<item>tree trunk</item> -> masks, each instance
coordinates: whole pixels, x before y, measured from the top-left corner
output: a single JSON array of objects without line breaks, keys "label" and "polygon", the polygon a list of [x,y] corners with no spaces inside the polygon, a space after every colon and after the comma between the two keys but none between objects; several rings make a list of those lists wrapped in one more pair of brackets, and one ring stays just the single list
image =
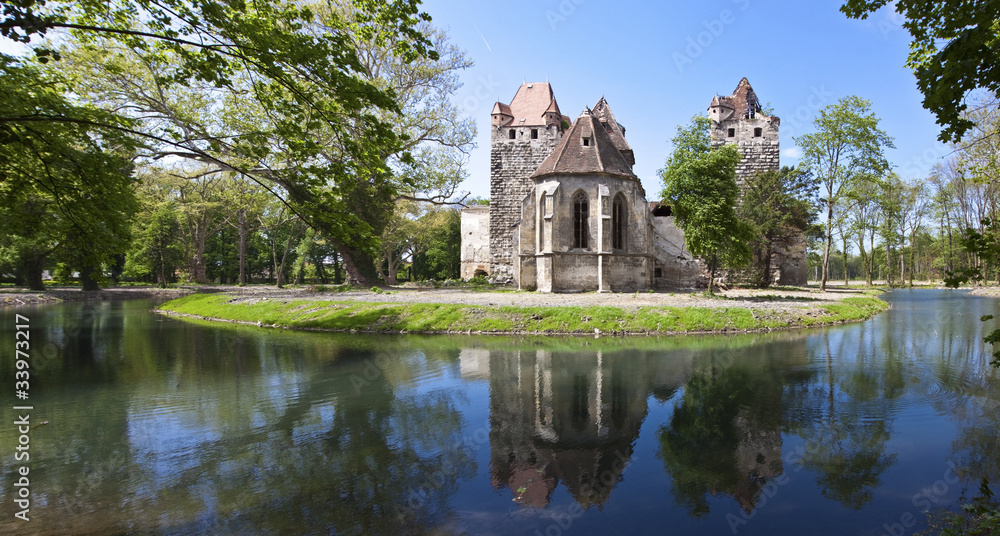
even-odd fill
[{"label": "tree trunk", "polygon": [[202,243],[196,250],[189,264],[189,267],[192,281],[199,284],[208,284],[207,271],[207,267],[204,261],[204,243]]},{"label": "tree trunk", "polygon": [[953,251],[952,234],[950,222],[950,214],[948,217],[947,229],[948,233],[948,266],[949,271],[954,271],[953,262]]},{"label": "tree trunk", "polygon": [[886,249],[886,267],[885,265],[886,273],[886,279],[887,287],[891,289],[892,287],[892,261],[891,257],[892,253],[892,249],[888,246]]},{"label": "tree trunk", "polygon": [[820,282],[820,291],[825,291],[828,277],[829,256],[832,239],[832,219],[833,211],[831,202],[827,202],[827,228],[822,268],[822,274]]},{"label": "tree trunk", "polygon": [[359,249],[346,246],[339,246],[339,251],[343,261],[343,266],[347,274],[347,283],[354,286],[365,287],[375,286],[379,281],[375,269],[374,259],[368,254]]},{"label": "tree trunk", "polygon": [[94,266],[89,265],[81,267],[80,271],[80,278],[81,286],[83,291],[95,291],[100,289],[97,279],[99,272]]},{"label": "tree trunk", "polygon": [[844,271],[845,289],[850,287],[849,286],[848,261],[848,242],[846,237],[844,237],[843,242],[843,265]]},{"label": "tree trunk", "polygon": [[394,259],[388,259],[388,275],[386,280],[387,284],[392,285],[397,285],[398,283],[397,277],[398,273],[398,260]]},{"label": "tree trunk", "polygon": [[905,285],[906,278],[906,274],[905,253],[901,250],[899,253],[899,259],[900,271],[899,286],[901,287]]},{"label": "tree trunk", "polygon": [[200,284],[208,284],[207,269],[204,259],[204,253],[206,248],[207,236],[207,228],[209,223],[203,219],[197,222],[194,227],[193,234],[193,251],[188,261],[190,276],[193,282]]},{"label": "tree trunk", "polygon": [[762,260],[763,276],[761,280],[761,288],[769,288],[773,282],[771,266],[773,255],[773,241],[769,240],[768,242],[769,246],[765,247],[764,257]]},{"label": "tree trunk", "polygon": [[239,281],[238,285],[241,287],[246,286],[246,245],[247,231],[246,214],[245,210],[241,209],[238,214],[239,218],[238,234],[239,236]]},{"label": "tree trunk", "polygon": [[915,248],[915,233],[911,235],[910,243],[911,241],[910,258],[909,288],[913,289],[914,271],[916,261]]},{"label": "tree trunk", "polygon": [[161,243],[159,246],[156,253],[157,257],[157,283],[160,288],[166,288],[167,278],[166,280],[165,259],[164,250]]},{"label": "tree trunk", "polygon": [[286,243],[280,264],[277,273],[277,279],[276,284],[278,288],[283,288],[284,280],[284,271],[291,246],[295,239],[301,231],[302,226],[297,221],[293,226]]},{"label": "tree trunk", "polygon": [[710,271],[710,275],[708,283],[708,291],[709,295],[714,295],[714,278],[716,270],[716,255],[713,254],[710,259],[709,266]]},{"label": "tree trunk", "polygon": [[43,257],[34,257],[24,261],[23,266],[26,283],[30,290],[41,291],[45,289],[43,279]]}]

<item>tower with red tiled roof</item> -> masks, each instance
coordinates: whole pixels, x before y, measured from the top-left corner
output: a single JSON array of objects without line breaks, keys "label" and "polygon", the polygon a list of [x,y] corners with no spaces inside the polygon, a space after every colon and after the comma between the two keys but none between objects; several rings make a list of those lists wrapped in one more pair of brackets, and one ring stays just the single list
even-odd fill
[{"label": "tower with red tiled roof", "polygon": [[561,138],[564,128],[569,127],[569,119],[561,113],[551,85],[546,83],[522,83],[510,104],[496,103],[491,114],[491,185],[489,215],[489,233],[490,279],[499,282],[513,282],[513,243],[514,227],[520,219],[521,202],[534,187],[530,176],[549,155]]}]

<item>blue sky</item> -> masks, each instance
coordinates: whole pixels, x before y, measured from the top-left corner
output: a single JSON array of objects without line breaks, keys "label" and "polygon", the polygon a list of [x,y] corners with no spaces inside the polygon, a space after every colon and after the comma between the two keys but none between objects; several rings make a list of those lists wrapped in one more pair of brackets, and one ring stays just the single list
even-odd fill
[{"label": "blue sky", "polygon": [[812,131],[812,120],[819,109],[851,94],[870,100],[883,129],[895,139],[896,148],[886,153],[904,179],[921,179],[949,150],[937,141],[939,130],[931,114],[923,108],[912,72],[905,67],[910,37],[897,13],[885,8],[865,21],[849,19],[839,11],[841,0],[719,0],[700,2],[643,2],[624,0],[424,0],[423,9],[432,15],[434,25],[446,29],[453,43],[464,49],[476,64],[462,74],[464,85],[454,98],[477,121],[478,139],[463,189],[483,198],[489,195],[489,114],[496,99],[509,103],[522,81],[550,81],[563,114],[573,117],[605,95],[636,154],[635,170],[651,199],[658,198],[661,188],[657,174],[670,150],[669,140],[693,115],[704,113],[714,94],[729,95],[743,76],[748,78],[763,103],[770,103],[781,120],[782,165],[798,163],[793,137]]},{"label": "blue sky", "polygon": [[[846,18],[839,10],[842,0],[715,0],[699,2],[643,2],[624,0],[424,0],[423,9],[432,15],[434,25],[446,29],[453,43],[464,49],[476,65],[461,74],[464,85],[454,99],[477,122],[478,136],[462,189],[482,198],[489,195],[489,114],[496,99],[509,103],[522,81],[550,81],[563,113],[575,119],[585,106],[590,106],[605,95],[636,154],[636,170],[651,200],[659,197],[661,186],[657,174],[670,150],[669,140],[693,115],[704,113],[714,94],[729,95],[743,76],[748,78],[763,103],[770,103],[781,120],[782,165],[794,165],[799,161],[792,137],[812,131],[812,120],[819,109],[851,94],[870,100],[884,130],[895,139],[896,148],[886,153],[904,179],[922,179],[949,149],[936,141],[939,130],[930,113],[923,109],[913,75],[905,66],[909,37],[898,14],[885,8],[863,22]],[[0,44],[0,51],[11,51],[10,42]]]}]

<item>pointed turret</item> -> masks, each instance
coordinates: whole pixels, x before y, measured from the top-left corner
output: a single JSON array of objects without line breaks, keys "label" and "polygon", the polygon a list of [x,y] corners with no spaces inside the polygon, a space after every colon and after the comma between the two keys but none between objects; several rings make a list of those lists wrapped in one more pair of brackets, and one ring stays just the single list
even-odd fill
[{"label": "pointed turret", "polygon": [[513,115],[509,105],[497,101],[491,113],[493,127],[500,127],[508,125],[513,119]]},{"label": "pointed turret", "polygon": [[634,167],[635,161],[634,152],[628,143],[625,137],[625,129],[621,124],[617,122],[605,98],[602,96],[593,109],[592,113],[609,134],[615,146],[629,165]]}]

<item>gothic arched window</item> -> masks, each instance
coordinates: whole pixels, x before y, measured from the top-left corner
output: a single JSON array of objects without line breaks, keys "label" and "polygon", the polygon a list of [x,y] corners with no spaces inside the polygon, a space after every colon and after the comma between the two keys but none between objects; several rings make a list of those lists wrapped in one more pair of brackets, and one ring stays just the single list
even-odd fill
[{"label": "gothic arched window", "polygon": [[573,248],[587,248],[589,240],[589,204],[588,199],[585,193],[581,191],[576,193],[573,197],[573,229],[574,233]]},{"label": "gothic arched window", "polygon": [[612,249],[625,249],[625,243],[627,219],[627,206],[623,194],[618,194],[614,200],[612,210]]}]

